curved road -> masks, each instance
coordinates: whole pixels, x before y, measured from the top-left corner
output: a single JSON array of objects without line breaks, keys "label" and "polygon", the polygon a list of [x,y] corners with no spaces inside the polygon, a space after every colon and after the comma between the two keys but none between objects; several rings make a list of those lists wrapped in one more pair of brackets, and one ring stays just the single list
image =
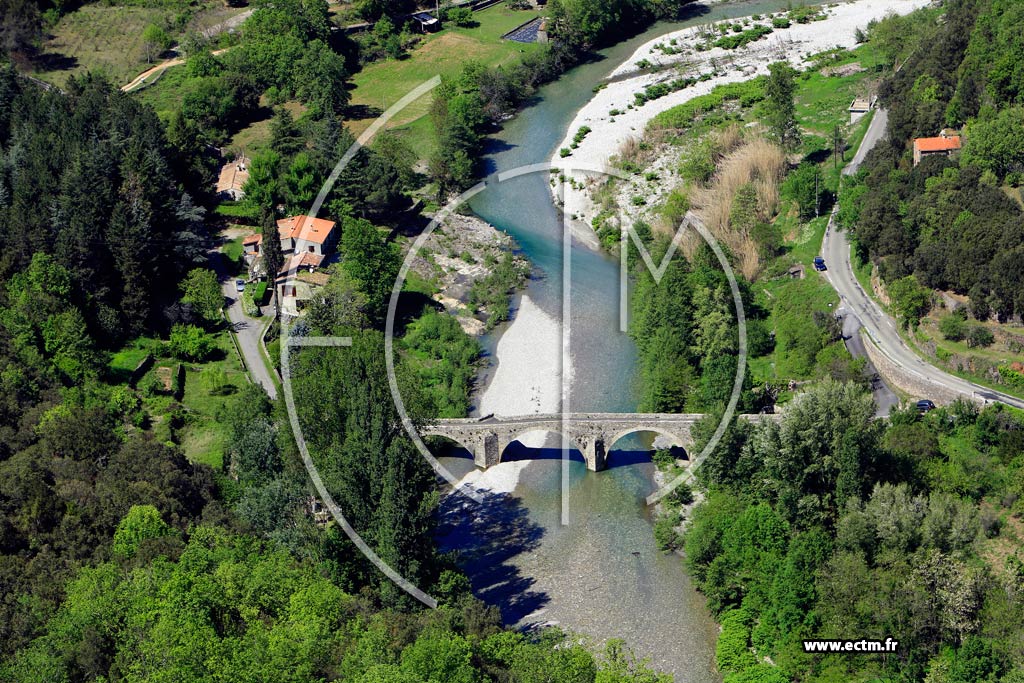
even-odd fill
[{"label": "curved road", "polygon": [[[862,288],[854,275],[850,257],[850,245],[845,234],[834,225],[834,211],[824,236],[821,253],[827,264],[827,278],[840,296],[847,318],[854,316],[882,353],[923,383],[932,385],[944,393],[953,392],[975,400],[996,401],[1024,409],[1024,400],[965,380],[943,371],[928,363],[915,353],[899,335],[896,324]],[[880,109],[876,114],[854,159],[843,171],[846,176],[855,173],[869,150],[881,139],[887,125],[887,111]]]}]

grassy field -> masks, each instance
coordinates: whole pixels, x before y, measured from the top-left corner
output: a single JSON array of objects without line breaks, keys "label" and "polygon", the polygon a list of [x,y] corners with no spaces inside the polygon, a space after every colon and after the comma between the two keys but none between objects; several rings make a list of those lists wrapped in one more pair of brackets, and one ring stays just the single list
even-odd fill
[{"label": "grassy field", "polygon": [[[44,39],[42,46],[42,58],[32,76],[63,86],[70,75],[91,71],[104,72],[116,85],[124,84],[152,65],[146,61],[143,47],[142,32],[151,23],[165,28],[172,37],[179,38],[190,30],[203,30],[243,10],[236,8],[225,8],[223,3],[205,0],[200,5],[184,10],[170,7],[150,8],[87,4],[62,18]],[[184,30],[175,27],[185,26]]]},{"label": "grassy field", "polygon": [[[165,122],[170,119],[170,115],[180,107],[181,101],[192,89],[185,68],[171,67],[164,71],[160,77],[145,87],[133,91],[132,96],[151,106]],[[200,83],[196,79],[193,83]]]},{"label": "grassy field", "polygon": [[164,341],[152,338],[138,338],[113,354],[109,364],[111,379],[119,383],[126,382],[131,373],[148,354],[154,355],[154,364],[138,381],[137,390],[151,419],[151,428],[159,440],[178,444],[189,460],[204,463],[218,469],[222,466],[228,435],[222,418],[225,409],[238,389],[248,381],[236,355],[227,331],[223,329],[215,335],[218,350],[212,359],[203,363],[183,363],[185,370],[184,393],[179,404],[172,395],[173,379],[180,361],[168,355]]},{"label": "grassy field", "polygon": [[[273,109],[267,105],[264,98],[261,102],[260,116],[233,136],[229,142],[228,147],[235,150],[244,151],[245,155],[250,157],[268,147],[271,137],[270,125],[273,118]],[[281,105],[291,113],[294,119],[299,119],[305,112],[307,108],[298,101],[290,101]]]},{"label": "grassy field", "polygon": [[185,392],[181,403],[188,409],[188,418],[181,434],[181,447],[187,458],[193,461],[206,463],[218,470],[223,464],[228,435],[226,426],[222,421],[221,416],[235,392],[248,381],[235,352],[227,332],[217,334],[218,346],[223,354],[221,359],[201,364],[186,364]]},{"label": "grassy field", "polygon": [[[437,75],[444,76],[456,75],[469,60],[493,66],[514,62],[523,53],[537,48],[537,44],[525,44],[502,40],[500,36],[537,15],[536,11],[513,11],[502,4],[473,14],[478,25],[471,28],[448,27],[428,37],[404,59],[379,62],[368,65],[353,77],[352,104],[363,105],[369,115],[365,118],[347,122],[350,129],[357,135],[367,128],[377,116],[416,87]],[[421,157],[428,156],[434,142],[429,117],[431,97],[426,96],[411,105],[389,123],[389,127],[401,132]]]},{"label": "grassy field", "polygon": [[[882,62],[873,46],[866,44],[843,53],[841,58],[831,61],[821,69],[804,72],[798,79],[798,89],[796,105],[797,117],[803,130],[824,137],[830,137],[835,125],[846,127],[849,123],[848,107],[855,97],[868,97],[877,85],[880,75],[875,68]],[[826,75],[823,71],[836,71],[844,67],[864,69],[847,75]]]},{"label": "grassy field", "polygon": [[[786,242],[786,253],[778,258],[780,264],[800,264],[804,266],[805,276],[802,280],[784,276],[760,279],[753,285],[756,304],[769,312],[768,323],[769,329],[776,329],[784,325],[798,324],[805,328],[807,334],[821,334],[810,319],[813,311],[834,312],[839,301],[838,295],[821,274],[814,270],[812,260],[817,256],[827,223],[827,217],[822,217],[799,226]],[[770,354],[749,360],[752,375],[755,385],[792,379],[806,379],[803,369],[796,367],[785,351],[777,346]],[[839,355],[847,353],[844,348]],[[786,223],[786,216],[781,222]]]}]

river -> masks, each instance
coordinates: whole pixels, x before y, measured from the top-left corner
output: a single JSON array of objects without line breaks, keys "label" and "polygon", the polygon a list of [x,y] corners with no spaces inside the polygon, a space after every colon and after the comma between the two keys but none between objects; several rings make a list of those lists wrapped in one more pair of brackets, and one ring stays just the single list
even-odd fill
[{"label": "river", "polygon": [[[529,463],[509,462],[497,466],[514,484],[487,496],[479,507],[460,496],[448,496],[442,508],[440,538],[442,549],[461,549],[476,595],[501,608],[505,622],[525,627],[550,623],[595,639],[621,638],[657,669],[674,674],[677,683],[710,683],[721,680],[713,665],[717,628],[701,596],[695,591],[679,557],[658,552],[653,539],[651,517],[643,498],[654,490],[654,468],[638,440],[622,441],[610,456],[610,470],[588,474],[582,462],[571,462],[566,490],[569,525],[561,524],[563,490],[557,451],[538,451],[510,446],[506,459],[530,458]],[[637,357],[633,340],[619,331],[619,263],[578,243],[570,248],[571,375],[569,409],[576,412],[630,412],[636,409],[635,380]],[[577,110],[588,101],[595,87],[642,43],[688,25],[785,9],[786,1],[771,0],[692,7],[687,21],[657,24],[642,34],[601,52],[600,59],[581,65],[538,92],[535,102],[509,121],[490,144],[487,159],[489,173],[545,162],[564,136]],[[563,243],[561,218],[552,202],[546,171],[494,184],[471,200],[472,209],[483,218],[514,236],[538,273],[524,294],[554,319],[562,320]],[[472,461],[449,457],[441,460],[458,477],[472,470]],[[483,339],[486,352],[495,354],[503,328]]]}]

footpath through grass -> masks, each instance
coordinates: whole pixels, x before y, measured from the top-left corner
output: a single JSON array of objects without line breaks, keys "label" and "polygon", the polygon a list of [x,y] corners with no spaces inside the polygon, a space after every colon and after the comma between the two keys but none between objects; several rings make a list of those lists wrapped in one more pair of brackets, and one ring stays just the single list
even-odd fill
[{"label": "footpath through grass", "polygon": [[188,32],[206,29],[245,9],[229,8],[213,0],[202,0],[193,6],[183,5],[175,8],[171,2],[163,7],[144,7],[114,6],[98,3],[86,4],[61,18],[54,27],[45,33],[40,56],[32,73],[36,77],[63,87],[69,76],[91,71],[104,73],[119,87],[165,58],[156,56],[151,63],[146,60],[142,36],[145,28],[151,24],[166,28],[172,39],[179,40]]}]

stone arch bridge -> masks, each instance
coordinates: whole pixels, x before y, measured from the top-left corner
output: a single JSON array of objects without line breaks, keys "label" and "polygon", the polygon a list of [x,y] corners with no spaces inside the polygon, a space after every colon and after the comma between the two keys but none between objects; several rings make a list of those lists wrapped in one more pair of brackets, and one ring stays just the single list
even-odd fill
[{"label": "stone arch bridge", "polygon": [[[529,432],[544,431],[563,435],[572,447],[580,451],[589,470],[598,471],[606,469],[609,449],[623,437],[638,432],[652,432],[665,436],[675,445],[682,446],[688,453],[693,447],[692,426],[705,416],[700,414],[585,413],[539,414],[505,418],[499,417],[444,419],[422,427],[418,432],[423,436],[442,436],[459,444],[472,453],[476,466],[486,469],[499,463],[507,446]],[[766,419],[777,419],[778,415],[740,415],[740,419],[759,421]]]}]

